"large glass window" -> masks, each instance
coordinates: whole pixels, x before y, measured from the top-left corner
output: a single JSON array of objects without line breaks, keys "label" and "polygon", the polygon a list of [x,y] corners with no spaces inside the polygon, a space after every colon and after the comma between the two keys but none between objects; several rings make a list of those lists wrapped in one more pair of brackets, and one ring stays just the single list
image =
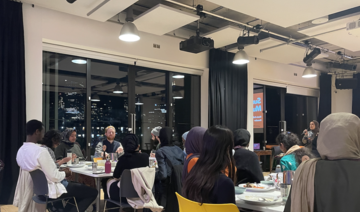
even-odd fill
[{"label": "large glass window", "polygon": [[88,156],[94,153],[94,148],[98,142],[104,139],[105,128],[110,125],[115,127],[116,131],[115,140],[121,141],[128,132],[133,132],[139,137],[142,150],[149,151],[154,147],[150,147],[151,131],[155,126],[169,126],[173,128],[173,135],[177,145],[181,146],[181,135],[192,127],[200,125],[200,76],[170,72],[166,70],[159,70],[92,59],[49,52],[43,52],[43,120],[47,130],[54,129],[62,131],[66,128],[74,128],[77,132],[77,141]]}]

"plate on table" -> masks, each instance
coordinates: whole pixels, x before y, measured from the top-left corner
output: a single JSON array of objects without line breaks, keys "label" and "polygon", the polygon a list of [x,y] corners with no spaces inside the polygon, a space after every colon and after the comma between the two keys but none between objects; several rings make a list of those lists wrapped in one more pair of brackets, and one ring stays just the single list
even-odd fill
[{"label": "plate on table", "polygon": [[[246,192],[247,191],[264,192],[274,190],[275,188],[276,187],[260,184],[250,183],[252,184],[239,184],[239,187],[244,188],[246,188]],[[249,187],[250,186],[252,187]]]},{"label": "plate on table", "polygon": [[68,168],[80,168],[85,166],[85,164],[70,164],[72,165],[67,165]]},{"label": "plate on table", "polygon": [[257,205],[261,205],[265,206],[268,205],[272,205],[277,204],[282,202],[282,198],[278,196],[279,197],[273,196],[266,196],[258,195],[246,194],[240,196],[240,199],[249,204]]}]

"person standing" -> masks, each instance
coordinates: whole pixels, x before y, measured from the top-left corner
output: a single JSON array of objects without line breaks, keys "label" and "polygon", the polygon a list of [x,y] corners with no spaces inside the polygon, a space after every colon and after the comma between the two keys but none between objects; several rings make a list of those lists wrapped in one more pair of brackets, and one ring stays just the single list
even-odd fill
[{"label": "person standing", "polygon": [[306,129],[303,132],[304,136],[303,137],[302,142],[307,148],[312,149],[312,143],[314,140],[315,138],[317,141],[317,137],[319,132],[319,123],[315,120],[314,120],[310,122],[309,129],[310,130]]},{"label": "person standing", "polygon": [[115,140],[115,136],[116,134],[115,129],[113,126],[109,126],[105,128],[105,133],[106,139],[98,143],[95,151],[99,153],[104,153],[102,152],[111,153],[118,153],[120,157],[123,153],[124,153],[122,144],[118,141]]},{"label": "person standing", "polygon": [[[33,201],[32,198],[33,194],[32,185],[32,181],[29,173],[35,170],[40,169],[45,175],[48,181],[49,197],[53,199],[65,197],[75,197],[80,212],[84,212],[96,198],[98,193],[97,190],[78,183],[69,182],[66,184],[61,183],[65,178],[71,175],[71,172],[68,168],[60,172],[57,168],[47,149],[42,147],[37,143],[43,140],[45,130],[41,122],[37,120],[31,120],[26,125],[27,136],[26,141],[18,151],[16,156],[16,160],[22,171],[20,173],[25,175],[19,176],[18,182],[15,194],[14,205],[19,205],[22,210],[18,211],[31,211],[31,209],[26,207]],[[67,204],[65,211],[72,212],[76,212],[77,210],[75,206]]]}]

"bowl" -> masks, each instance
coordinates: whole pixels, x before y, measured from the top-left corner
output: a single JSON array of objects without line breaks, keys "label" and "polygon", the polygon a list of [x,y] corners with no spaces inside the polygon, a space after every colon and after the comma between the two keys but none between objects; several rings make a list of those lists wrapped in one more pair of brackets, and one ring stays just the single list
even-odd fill
[{"label": "bowl", "polygon": [[274,185],[274,182],[272,181],[261,181],[261,184],[266,185]]},{"label": "bowl", "polygon": [[245,193],[243,192],[247,189],[245,188],[236,186],[235,189],[235,194],[240,194]]}]

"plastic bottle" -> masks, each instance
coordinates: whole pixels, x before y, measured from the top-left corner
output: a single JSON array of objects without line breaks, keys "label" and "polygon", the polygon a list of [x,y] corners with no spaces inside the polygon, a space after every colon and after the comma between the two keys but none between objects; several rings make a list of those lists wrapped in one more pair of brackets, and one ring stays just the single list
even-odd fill
[{"label": "plastic bottle", "polygon": [[67,165],[72,165],[72,157],[72,153],[69,149],[67,152],[67,157],[70,157],[71,159],[71,161],[70,159],[67,163]]},{"label": "plastic bottle", "polygon": [[275,173],[280,173],[281,172],[281,168],[280,165],[277,165],[276,168]]},{"label": "plastic bottle", "polygon": [[108,158],[105,164],[105,173],[111,173],[111,163],[109,159]]}]

